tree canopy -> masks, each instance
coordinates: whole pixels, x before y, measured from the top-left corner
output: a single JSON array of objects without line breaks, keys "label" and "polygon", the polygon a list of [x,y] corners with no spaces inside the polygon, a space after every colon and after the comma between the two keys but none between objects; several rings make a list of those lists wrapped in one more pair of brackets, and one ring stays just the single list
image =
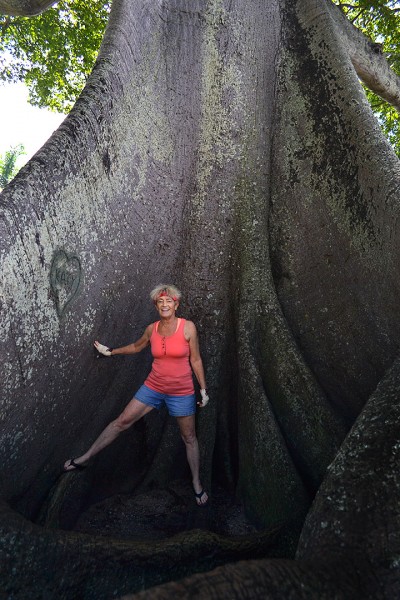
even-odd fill
[{"label": "tree canopy", "polygon": [[109,14],[111,2],[104,0],[62,0],[52,7],[35,18],[25,17],[0,17],[0,79],[4,81],[24,81],[29,90],[31,104],[41,107],[48,107],[53,110],[67,113],[73,105],[93,67],[100,45]]},{"label": "tree canopy", "polygon": [[19,170],[19,169],[16,165],[18,158],[25,153],[24,145],[20,144],[7,150],[4,154],[0,156],[0,190],[6,186],[15,176]]}]

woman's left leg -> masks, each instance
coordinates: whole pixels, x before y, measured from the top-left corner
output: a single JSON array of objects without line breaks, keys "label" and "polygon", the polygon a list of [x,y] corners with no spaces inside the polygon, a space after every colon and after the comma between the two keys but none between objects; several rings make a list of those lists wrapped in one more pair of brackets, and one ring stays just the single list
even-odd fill
[{"label": "woman's left leg", "polygon": [[[196,495],[196,500],[198,505],[203,505],[207,503],[208,497],[207,493],[201,489],[202,488],[199,477],[199,470],[200,464],[198,440],[197,440],[195,428],[195,415],[189,415],[191,416],[176,417],[180,430],[181,436],[185,444],[187,459],[191,470],[193,487]],[[200,495],[199,497],[200,492],[204,492]]]}]

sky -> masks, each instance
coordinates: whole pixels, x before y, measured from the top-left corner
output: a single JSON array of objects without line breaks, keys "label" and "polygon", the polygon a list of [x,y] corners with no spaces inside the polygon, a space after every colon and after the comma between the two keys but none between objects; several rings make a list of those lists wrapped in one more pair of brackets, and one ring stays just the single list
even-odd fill
[{"label": "sky", "polygon": [[24,83],[0,84],[0,156],[13,145],[24,144],[26,154],[20,157],[17,163],[18,168],[23,166],[47,140],[64,119],[65,115],[52,112],[48,110],[31,106],[28,102],[28,91]]}]

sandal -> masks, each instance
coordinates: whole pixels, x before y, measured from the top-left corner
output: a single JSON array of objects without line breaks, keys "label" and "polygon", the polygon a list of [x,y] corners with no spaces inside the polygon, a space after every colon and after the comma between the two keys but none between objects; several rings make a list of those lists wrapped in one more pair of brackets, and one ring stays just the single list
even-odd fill
[{"label": "sandal", "polygon": [[[196,498],[196,502],[199,507],[204,506],[207,504],[208,500],[208,497],[205,503],[201,502],[201,498],[202,498],[204,494],[206,494],[205,490],[203,489],[198,493],[197,494],[194,490],[194,494]],[[197,501],[198,499],[200,502]]]}]

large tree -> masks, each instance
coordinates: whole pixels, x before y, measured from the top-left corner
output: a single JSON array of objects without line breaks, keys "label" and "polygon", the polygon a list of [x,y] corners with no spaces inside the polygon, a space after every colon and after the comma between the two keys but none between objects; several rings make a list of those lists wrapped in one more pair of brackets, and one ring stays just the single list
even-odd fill
[{"label": "large tree", "polygon": [[[208,0],[162,2],[115,0],[100,54],[84,92],[59,130],[9,185],[1,197],[2,313],[2,479],[1,558],[5,565],[4,586],[12,597],[26,597],[27,591],[62,597],[109,598],[252,555],[276,558],[230,566],[148,594],[167,598],[180,592],[199,597],[319,597],[391,597],[398,584],[397,537],[390,534],[399,519],[399,496],[397,411],[399,318],[398,160],[373,116],[358,78],[398,107],[400,83],[381,55],[328,0]],[[193,530],[167,542],[135,543],[92,538],[50,527],[70,528],[87,501],[113,491],[135,492],[165,487],[170,479],[183,476],[184,457],[173,423],[164,415],[151,414],[102,455],[82,477],[74,473],[56,479],[66,457],[82,451],[127,400],[146,372],[149,359],[97,360],[90,349],[95,336],[116,346],[136,338],[153,316],[146,296],[153,283],[170,278],[185,291],[184,312],[198,323],[212,401],[198,419],[205,483],[219,483],[242,499],[248,514],[262,531],[258,538],[231,540]],[[296,542],[309,510],[295,559]]]}]

